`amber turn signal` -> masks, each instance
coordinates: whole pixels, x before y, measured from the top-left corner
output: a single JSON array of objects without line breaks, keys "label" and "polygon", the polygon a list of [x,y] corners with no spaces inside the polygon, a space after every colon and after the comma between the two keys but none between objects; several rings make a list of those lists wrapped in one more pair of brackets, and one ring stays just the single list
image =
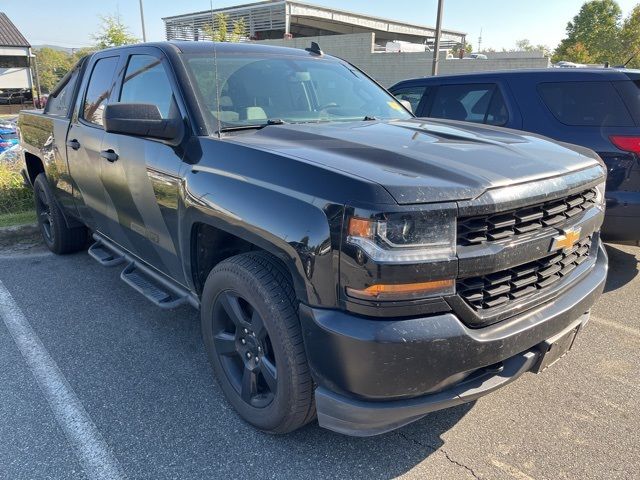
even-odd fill
[{"label": "amber turn signal", "polygon": [[358,218],[353,217],[349,219],[348,230],[348,235],[354,237],[367,238],[371,238],[374,234],[374,230],[375,222],[370,220]]},{"label": "amber turn signal", "polygon": [[441,280],[408,284],[380,284],[372,285],[362,290],[358,290],[347,287],[347,294],[350,296],[363,299],[378,300],[407,300],[437,295],[453,294],[455,286],[453,279]]}]

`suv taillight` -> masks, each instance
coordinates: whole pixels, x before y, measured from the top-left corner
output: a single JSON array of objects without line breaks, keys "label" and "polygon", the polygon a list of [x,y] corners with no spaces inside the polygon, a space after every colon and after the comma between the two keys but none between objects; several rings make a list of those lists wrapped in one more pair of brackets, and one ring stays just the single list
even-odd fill
[{"label": "suv taillight", "polygon": [[640,154],[640,136],[625,136],[615,135],[609,137],[613,144],[618,148],[625,151]]}]

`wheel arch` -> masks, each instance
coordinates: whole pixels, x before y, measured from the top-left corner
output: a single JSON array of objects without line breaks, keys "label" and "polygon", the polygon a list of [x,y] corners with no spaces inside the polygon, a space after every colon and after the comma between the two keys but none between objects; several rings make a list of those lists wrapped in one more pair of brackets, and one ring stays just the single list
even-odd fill
[{"label": "wheel arch", "polygon": [[34,154],[24,150],[25,163],[27,175],[31,185],[33,185],[37,176],[41,173],[45,173],[44,164],[41,158]]},{"label": "wheel arch", "polygon": [[[236,191],[228,206],[216,203],[207,195],[199,199],[197,205],[188,206],[181,222],[181,248],[186,278],[191,280],[195,292],[199,295],[207,273],[219,262],[235,254],[253,250],[266,251],[281,261],[289,273],[298,299],[305,304],[323,307],[335,307],[337,303],[337,269],[339,264],[338,249],[333,244],[335,240],[326,210],[301,200],[277,193],[268,201],[261,201],[260,196],[253,193]],[[332,210],[337,229],[341,228],[343,206],[337,206]],[[208,257],[204,264],[199,262]],[[252,201],[239,201],[248,198]]]},{"label": "wheel arch", "polygon": [[284,265],[296,292],[298,299],[306,303],[308,299],[306,281],[295,262],[291,251],[287,251],[281,247],[269,242],[265,242],[261,237],[253,235],[246,230],[229,229],[208,218],[200,218],[191,224],[189,240],[189,257],[190,277],[198,294],[201,294],[207,277],[211,270],[219,263],[233,256],[252,251],[261,251],[269,253]]}]

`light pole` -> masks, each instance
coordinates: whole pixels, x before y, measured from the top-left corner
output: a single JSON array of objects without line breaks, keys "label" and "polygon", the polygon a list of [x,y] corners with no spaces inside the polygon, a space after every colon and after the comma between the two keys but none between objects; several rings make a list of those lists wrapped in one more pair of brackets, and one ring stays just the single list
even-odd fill
[{"label": "light pole", "polygon": [[146,35],[145,24],[143,6],[143,0],[139,0],[139,4],[141,21],[142,28],[143,42],[146,42]]},{"label": "light pole", "polygon": [[444,4],[444,0],[438,0],[437,20],[436,24],[435,41],[433,58],[432,71],[432,75],[436,76],[438,73],[440,42],[441,33],[442,27],[442,20]]}]

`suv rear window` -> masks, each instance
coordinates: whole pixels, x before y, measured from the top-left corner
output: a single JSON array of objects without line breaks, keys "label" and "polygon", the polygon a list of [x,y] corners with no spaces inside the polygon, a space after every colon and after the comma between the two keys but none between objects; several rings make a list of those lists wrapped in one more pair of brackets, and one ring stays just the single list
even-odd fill
[{"label": "suv rear window", "polygon": [[538,91],[543,101],[556,119],[563,124],[573,126],[615,126],[619,127],[634,126],[634,122],[626,106],[618,92],[611,82],[603,81],[593,82],[570,82],[542,83],[538,85]]}]

